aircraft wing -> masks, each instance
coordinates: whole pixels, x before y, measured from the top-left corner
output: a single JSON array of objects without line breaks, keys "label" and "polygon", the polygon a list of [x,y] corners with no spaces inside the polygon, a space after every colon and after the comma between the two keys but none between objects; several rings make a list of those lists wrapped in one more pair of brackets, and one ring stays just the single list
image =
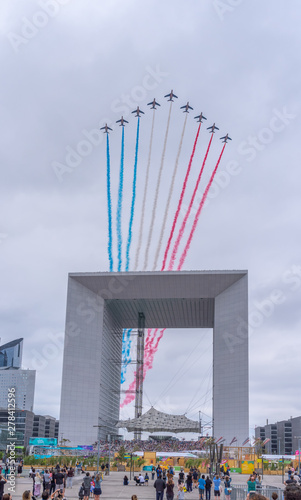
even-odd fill
[{"label": "aircraft wing", "polygon": [[192,110],[194,109],[190,106],[187,107]]},{"label": "aircraft wing", "polygon": [[178,98],[178,96],[177,96],[174,94],[173,93],[173,97]]},{"label": "aircraft wing", "polygon": [[[115,122],[117,123],[121,122],[121,119],[120,119]],[[124,121],[125,121],[125,120],[124,119]]]},{"label": "aircraft wing", "polygon": [[124,119],[123,121],[126,123],[130,123],[128,121]]}]

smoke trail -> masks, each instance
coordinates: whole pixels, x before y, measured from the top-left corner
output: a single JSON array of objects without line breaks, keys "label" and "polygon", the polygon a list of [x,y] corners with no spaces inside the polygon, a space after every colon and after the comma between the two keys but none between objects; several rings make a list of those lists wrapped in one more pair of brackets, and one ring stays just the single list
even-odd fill
[{"label": "smoke trail", "polygon": [[208,193],[213,181],[220,162],[224,151],[225,150],[226,142],[223,147],[220,155],[214,170],[207,185],[203,195],[196,214],[190,234],[183,252],[181,256],[177,270],[180,270],[182,267],[186,258],[191,242],[193,236],[199,219],[200,214],[206,200]]},{"label": "smoke trail", "polygon": [[136,192],[137,167],[138,157],[139,135],[140,121],[140,117],[138,117],[137,128],[136,141],[135,152],[134,173],[133,177],[132,194],[132,198],[130,218],[129,227],[128,238],[126,250],[126,262],[125,271],[129,271],[130,256],[129,258],[130,249],[132,238],[132,228],[135,208]]},{"label": "smoke trail", "polygon": [[156,188],[154,201],[151,218],[151,222],[148,237],[146,248],[145,255],[143,270],[146,270],[148,264],[148,260],[149,250],[153,232],[156,213],[158,199],[159,191],[163,169],[167,142],[172,106],[172,100],[170,106],[167,124],[162,154],[160,168]]},{"label": "smoke trail", "polygon": [[132,329],[125,329],[123,330],[122,343],[122,356],[121,377],[121,383],[122,385],[125,381],[125,377],[128,365],[130,364],[131,360],[130,354],[132,341],[131,336]]},{"label": "smoke trail", "polygon": [[180,243],[183,236],[187,221],[191,211],[194,201],[199,185],[202,175],[207,158],[209,152],[213,137],[213,133],[212,133],[203,162],[197,181],[194,189],[192,197],[190,201],[189,206],[186,213],[178,234],[172,253],[171,259],[170,260],[168,270],[172,270],[174,266],[177,253],[179,246]]},{"label": "smoke trail", "polygon": [[109,135],[107,132],[107,199],[108,221],[108,247],[109,269],[111,273],[113,270],[113,266],[112,245],[112,209],[111,192],[110,169],[110,158],[109,139]]},{"label": "smoke trail", "polygon": [[155,258],[152,271],[156,269],[159,256],[162,244],[165,229],[168,216],[171,199],[173,192],[175,180],[178,168],[179,159],[182,147],[188,114],[186,113],[182,132],[181,136],[178,150],[176,158],[170,187],[167,201],[165,211],[163,218],[163,221],[156,251]]},{"label": "smoke trail", "polygon": [[151,131],[149,150],[148,161],[147,165],[145,183],[143,199],[141,214],[140,226],[139,231],[138,243],[136,251],[135,259],[135,263],[134,270],[137,270],[139,258],[142,242],[142,238],[144,223],[146,200],[148,185],[150,166],[151,160],[152,146],[154,129],[155,117],[155,108],[153,111],[153,115]]},{"label": "smoke trail", "polygon": [[164,257],[161,270],[164,270],[166,265],[167,257],[173,236],[176,225],[180,211],[184,196],[187,185],[188,179],[190,172],[192,163],[195,153],[197,143],[200,131],[201,126],[201,122],[200,121],[195,139],[193,147],[186,174],[183,184],[181,193],[179,201],[172,226],[167,245],[165,250]]},{"label": "smoke trail", "polygon": [[[163,335],[164,330],[165,329],[161,330],[156,342],[156,343],[149,356],[144,362],[143,377],[143,381],[144,381],[147,371],[152,368],[153,365],[154,355],[158,348],[159,343]],[[124,400],[123,401],[120,405],[121,409],[122,408],[131,402],[135,399],[135,394],[131,391],[135,391],[136,387],[136,376],[137,372],[135,371],[134,375],[134,379],[132,383],[130,385],[128,389],[129,392],[127,392]],[[157,328],[156,331],[158,330]]]},{"label": "smoke trail", "polygon": [[122,127],[121,151],[120,167],[119,182],[118,196],[117,209],[117,233],[118,255],[118,272],[121,271],[122,259],[122,239],[121,224],[122,208],[123,188],[123,184],[124,162],[124,127]]}]

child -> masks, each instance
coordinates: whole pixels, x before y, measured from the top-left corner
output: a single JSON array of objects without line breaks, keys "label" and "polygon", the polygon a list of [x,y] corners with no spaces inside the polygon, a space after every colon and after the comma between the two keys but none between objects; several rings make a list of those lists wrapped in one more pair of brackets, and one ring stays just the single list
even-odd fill
[{"label": "child", "polygon": [[178,500],[184,500],[185,498],[185,497],[184,494],[185,496],[184,488],[182,484],[180,484],[178,492]]},{"label": "child", "polygon": [[90,497],[94,498],[95,481],[95,477],[93,475],[92,477],[90,489]]}]

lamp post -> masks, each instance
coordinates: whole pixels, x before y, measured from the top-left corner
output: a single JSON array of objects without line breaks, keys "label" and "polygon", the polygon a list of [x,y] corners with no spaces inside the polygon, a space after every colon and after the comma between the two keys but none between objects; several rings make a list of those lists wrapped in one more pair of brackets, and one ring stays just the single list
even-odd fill
[{"label": "lamp post", "polygon": [[108,475],[110,475],[110,464],[111,448],[111,435],[109,434],[106,436],[108,437],[109,447],[109,452],[108,467]]}]

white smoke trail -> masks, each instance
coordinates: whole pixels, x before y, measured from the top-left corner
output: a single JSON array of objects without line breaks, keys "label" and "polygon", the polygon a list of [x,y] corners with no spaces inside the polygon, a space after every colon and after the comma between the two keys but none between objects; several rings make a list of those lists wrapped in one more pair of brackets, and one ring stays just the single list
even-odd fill
[{"label": "white smoke trail", "polygon": [[162,154],[160,167],[158,177],[153,207],[152,212],[151,221],[145,253],[143,270],[147,270],[146,269],[148,265],[149,250],[153,232],[155,219],[158,200],[159,191],[161,180],[164,164],[165,154],[166,148],[169,129],[170,121],[172,106],[173,101],[171,101],[167,124]]},{"label": "white smoke trail", "polygon": [[168,215],[171,199],[173,192],[175,180],[178,168],[179,159],[182,147],[183,141],[187,120],[188,113],[186,113],[178,150],[176,158],[170,187],[167,201],[162,223],[161,232],[159,237],[153,266],[152,270],[154,271],[156,269],[159,256],[161,248]]},{"label": "white smoke trail", "polygon": [[150,167],[151,159],[152,147],[153,137],[155,118],[155,108],[153,111],[153,115],[151,132],[149,150],[148,160],[146,174],[144,191],[142,208],[139,232],[138,243],[136,252],[135,259],[134,271],[136,271],[138,267],[139,257],[140,252],[142,243],[142,239],[144,223],[146,200],[148,185]]}]

